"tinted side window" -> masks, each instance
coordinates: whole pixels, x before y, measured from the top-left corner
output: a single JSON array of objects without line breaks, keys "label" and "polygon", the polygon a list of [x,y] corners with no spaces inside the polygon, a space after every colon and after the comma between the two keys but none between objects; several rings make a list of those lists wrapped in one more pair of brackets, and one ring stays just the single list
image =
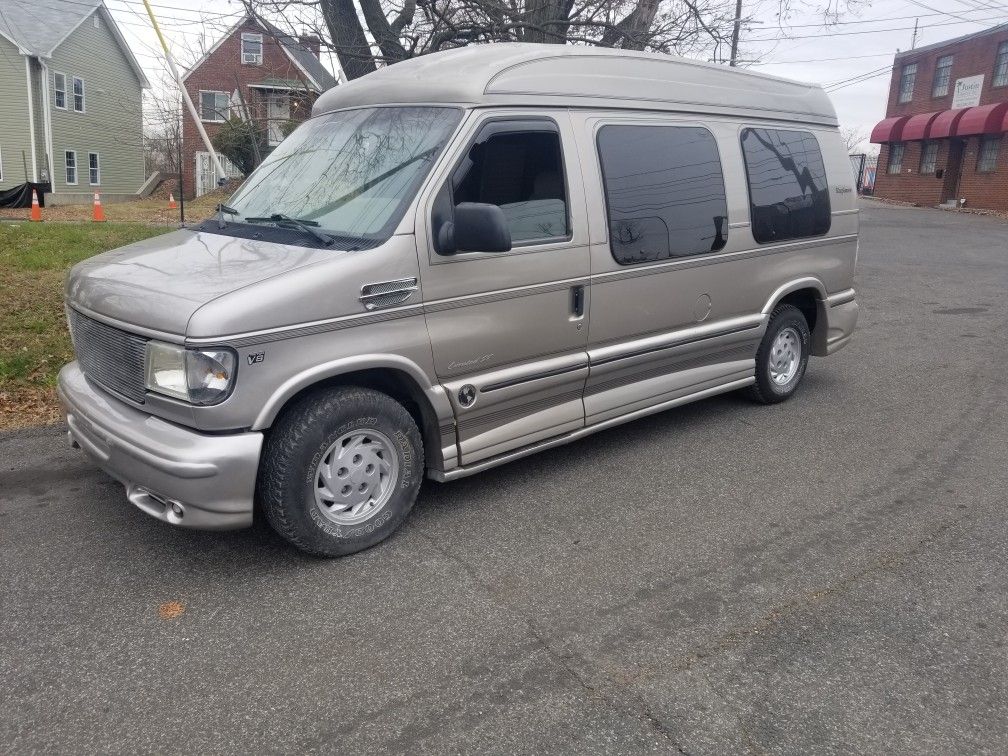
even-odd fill
[{"label": "tinted side window", "polygon": [[821,235],[829,231],[831,219],[829,191],[820,147],[814,135],[808,132],[765,129],[745,129],[742,134],[742,145],[748,181],[752,231],[756,242],[763,243]]},{"label": "tinted side window", "polygon": [[727,233],[727,206],[721,164],[714,136],[707,129],[695,127],[608,125],[600,128],[597,139],[607,204],[611,252],[618,263],[631,264],[718,251],[725,246]]},{"label": "tinted side window", "polygon": [[454,203],[473,202],[494,204],[501,208],[508,222],[513,243],[566,237],[569,233],[567,207],[559,134],[551,131],[530,131],[493,134],[473,145],[463,166],[456,172],[453,188]]}]

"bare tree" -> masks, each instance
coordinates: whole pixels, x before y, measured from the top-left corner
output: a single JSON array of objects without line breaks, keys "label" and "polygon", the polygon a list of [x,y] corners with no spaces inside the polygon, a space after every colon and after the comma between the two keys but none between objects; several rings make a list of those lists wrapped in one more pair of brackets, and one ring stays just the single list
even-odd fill
[{"label": "bare tree", "polygon": [[316,34],[337,57],[347,79],[355,79],[382,66],[428,53],[478,42],[530,42],[564,44],[570,43],[698,56],[729,45],[734,19],[734,5],[728,0],[485,0],[242,0],[250,13],[274,19],[282,18],[289,28]]},{"label": "bare tree", "polygon": [[166,174],[174,174],[178,172],[178,148],[181,137],[180,108],[180,95],[178,87],[173,77],[163,74],[157,86],[153,87],[145,94],[144,111],[144,143],[147,172],[150,176],[155,170]]},{"label": "bare tree", "polygon": [[858,152],[860,147],[862,147],[866,141],[867,135],[863,130],[857,127],[841,127],[840,132],[841,138],[849,154]]}]

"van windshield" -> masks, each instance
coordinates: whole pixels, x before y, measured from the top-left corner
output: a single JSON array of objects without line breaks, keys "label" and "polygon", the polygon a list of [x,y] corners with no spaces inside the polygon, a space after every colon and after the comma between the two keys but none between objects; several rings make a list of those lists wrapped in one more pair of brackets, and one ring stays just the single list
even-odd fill
[{"label": "van windshield", "polygon": [[224,208],[227,221],[310,227],[334,236],[381,242],[388,237],[461,118],[459,109],[446,107],[377,107],[341,111],[312,118],[293,131],[245,181]]}]

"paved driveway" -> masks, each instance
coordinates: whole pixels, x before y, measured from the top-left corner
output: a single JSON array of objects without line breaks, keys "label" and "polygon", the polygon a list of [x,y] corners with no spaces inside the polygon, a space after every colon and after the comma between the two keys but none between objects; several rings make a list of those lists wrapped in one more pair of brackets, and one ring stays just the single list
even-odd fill
[{"label": "paved driveway", "polygon": [[833,359],[813,361],[800,395],[784,405],[759,408],[731,395],[646,419],[458,483],[425,486],[410,522],[387,544],[341,562],[302,558],[263,528],[223,535],[172,530],[131,508],[118,486],[65,446],[60,428],[0,436],[0,751],[183,751],[616,752],[1005,752],[1008,748],[1008,388],[1008,225],[998,220],[869,204],[865,208],[858,287],[863,316],[854,342]]}]

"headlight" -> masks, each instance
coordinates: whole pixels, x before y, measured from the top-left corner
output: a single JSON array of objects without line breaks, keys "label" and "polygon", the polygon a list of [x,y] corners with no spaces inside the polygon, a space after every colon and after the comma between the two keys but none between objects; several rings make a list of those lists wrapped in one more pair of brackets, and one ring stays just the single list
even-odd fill
[{"label": "headlight", "polygon": [[149,390],[198,405],[210,405],[221,401],[228,395],[234,380],[236,359],[234,353],[228,349],[190,350],[178,346],[150,340],[147,344],[145,374],[146,386]]}]

